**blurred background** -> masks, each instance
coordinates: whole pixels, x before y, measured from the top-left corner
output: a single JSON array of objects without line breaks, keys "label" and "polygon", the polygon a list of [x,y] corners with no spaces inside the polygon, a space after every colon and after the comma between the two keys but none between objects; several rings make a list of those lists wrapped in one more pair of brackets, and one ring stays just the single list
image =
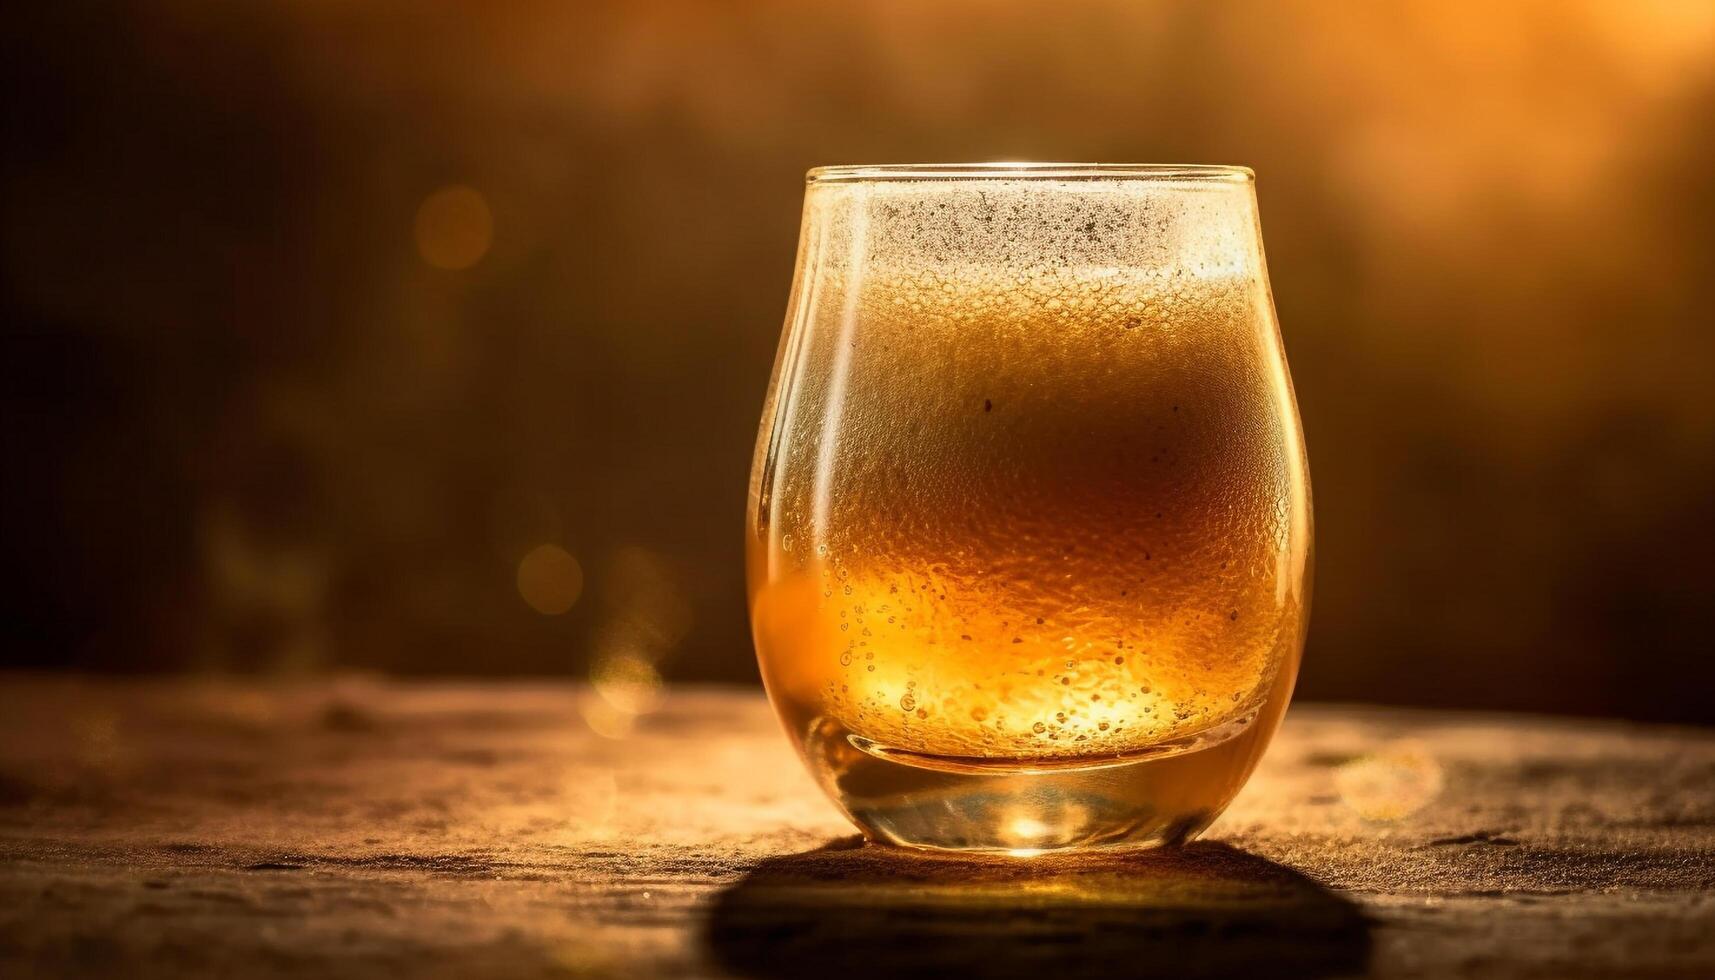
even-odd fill
[{"label": "blurred background", "polygon": [[1255,167],[1273,281],[1312,456],[1318,533],[1315,613],[1299,696],[1715,722],[1715,316],[1715,3],[1687,2],[872,2],[212,2],[14,4],[3,16],[4,147],[0,165],[0,400],[4,413],[4,665],[27,668],[294,675],[333,673],[580,676],[627,670],[679,682],[754,680],[743,592],[741,520],[754,434],[787,298],[805,168],[830,163],[1027,159],[1236,163]]}]

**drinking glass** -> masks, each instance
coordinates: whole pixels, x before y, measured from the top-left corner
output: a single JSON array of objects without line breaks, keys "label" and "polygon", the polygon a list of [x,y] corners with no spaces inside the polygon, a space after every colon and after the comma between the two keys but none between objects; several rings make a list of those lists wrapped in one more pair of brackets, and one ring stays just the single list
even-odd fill
[{"label": "drinking glass", "polygon": [[869,838],[921,848],[1030,854],[1055,849],[1145,847],[1185,841],[1205,829],[1241,788],[1276,729],[1294,684],[1309,610],[1312,528],[1306,454],[1265,270],[1252,173],[1243,167],[1015,164],[829,167],[809,171],[794,285],[763,415],[747,503],[747,574],[754,639],[770,700],[815,780]]}]

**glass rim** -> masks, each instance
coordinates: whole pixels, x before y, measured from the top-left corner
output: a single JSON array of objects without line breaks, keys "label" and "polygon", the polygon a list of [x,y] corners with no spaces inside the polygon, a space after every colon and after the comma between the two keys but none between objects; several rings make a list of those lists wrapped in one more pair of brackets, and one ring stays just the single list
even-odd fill
[{"label": "glass rim", "polygon": [[1196,164],[1076,163],[1021,162],[903,164],[818,166],[806,171],[806,182],[946,181],[983,179],[1132,180],[1252,183],[1255,179],[1254,171],[1245,166]]}]

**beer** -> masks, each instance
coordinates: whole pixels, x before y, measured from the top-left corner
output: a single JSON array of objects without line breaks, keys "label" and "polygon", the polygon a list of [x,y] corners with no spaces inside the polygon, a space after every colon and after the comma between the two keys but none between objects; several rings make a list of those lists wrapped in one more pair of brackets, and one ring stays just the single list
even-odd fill
[{"label": "beer", "polygon": [[794,293],[759,442],[748,518],[751,612],[760,662],[771,698],[822,784],[871,834],[906,844],[1005,850],[1157,843],[1211,821],[1249,773],[1289,696],[1307,615],[1310,518],[1304,452],[1261,257],[1249,172],[1218,168],[879,169],[812,172]]}]

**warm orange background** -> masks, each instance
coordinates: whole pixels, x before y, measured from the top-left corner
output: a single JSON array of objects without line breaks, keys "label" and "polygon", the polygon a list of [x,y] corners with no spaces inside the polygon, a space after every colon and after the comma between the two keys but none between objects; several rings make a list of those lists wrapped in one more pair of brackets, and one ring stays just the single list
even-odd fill
[{"label": "warm orange background", "polygon": [[5,16],[3,206],[5,608],[8,663],[129,669],[580,673],[607,650],[655,662],[670,680],[754,678],[742,598],[741,518],[752,440],[787,293],[804,168],[821,163],[1034,159],[1241,163],[1256,168],[1273,279],[1311,449],[1318,524],[1318,587],[1302,695],[1715,721],[1715,324],[1707,299],[1715,258],[1715,4],[1696,2],[1139,3],[421,3],[417,2],[36,4]]}]

